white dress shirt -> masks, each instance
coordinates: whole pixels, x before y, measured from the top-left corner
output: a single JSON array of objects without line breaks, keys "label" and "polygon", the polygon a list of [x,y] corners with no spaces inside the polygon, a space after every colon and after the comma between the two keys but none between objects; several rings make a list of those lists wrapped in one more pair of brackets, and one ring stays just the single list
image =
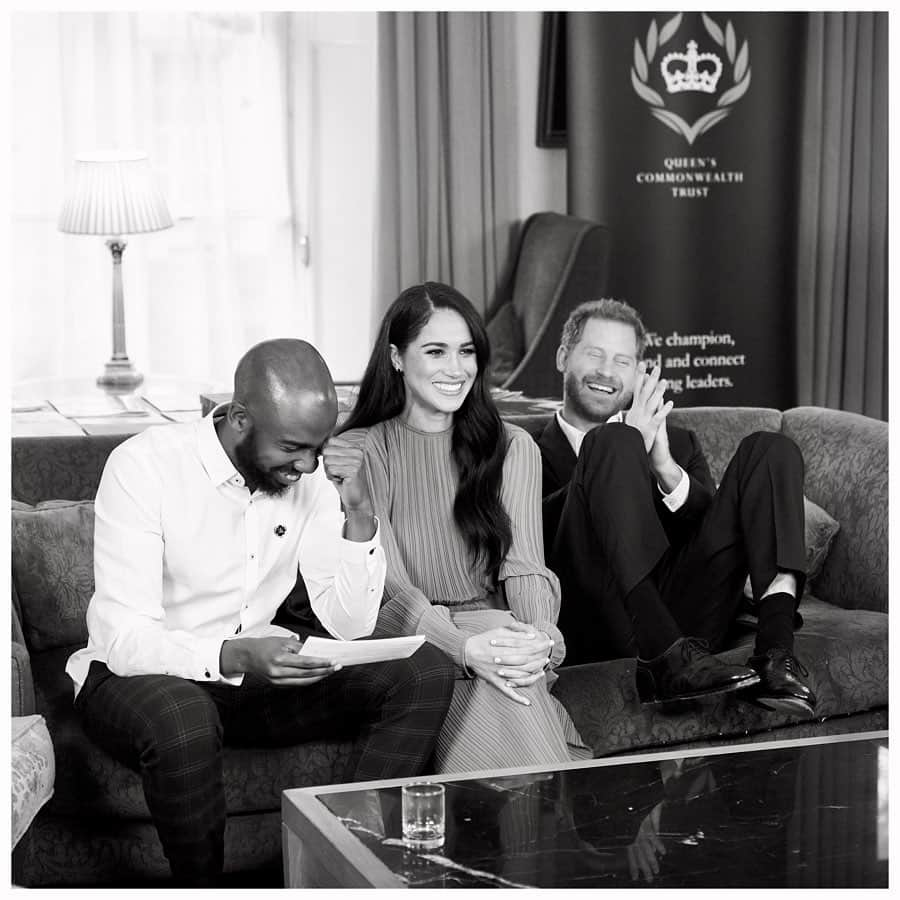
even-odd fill
[{"label": "white dress shirt", "polygon": [[198,422],[151,427],[114,448],[104,468],[95,502],[94,560],[95,592],[87,609],[88,646],[70,656],[66,669],[79,691],[92,660],[101,660],[117,675],[169,674],[189,679],[241,684],[242,676],[221,676],[218,659],[223,641],[236,637],[295,636],[288,630],[270,624],[276,610],[295,584],[298,569],[302,572],[312,608],[325,628],[336,638],[352,639],[372,633],[381,605],[386,566],[378,530],[369,542],[355,542],[343,538],[344,517],[337,492],[320,466],[276,498],[257,491],[251,494],[221,445],[213,421],[225,408],[220,407]]},{"label": "white dress shirt", "polygon": [[[681,476],[679,482],[671,492],[665,493],[657,483],[664,504],[673,512],[677,511],[686,501],[690,487],[690,480],[685,470],[679,465]],[[560,428],[572,447],[577,457],[580,451],[581,445],[587,432],[572,425],[563,418],[560,410],[556,410],[556,417]],[[620,411],[608,418],[607,423],[624,422],[624,414]]]}]

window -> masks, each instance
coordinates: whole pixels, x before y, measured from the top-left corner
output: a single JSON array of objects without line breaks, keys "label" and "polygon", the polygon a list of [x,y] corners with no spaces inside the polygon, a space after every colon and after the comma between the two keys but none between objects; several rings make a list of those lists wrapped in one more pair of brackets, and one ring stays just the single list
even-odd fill
[{"label": "window", "polygon": [[142,371],[204,378],[227,385],[237,359],[251,344],[268,337],[301,336],[317,344],[339,380],[359,376],[369,348],[375,155],[375,13],[253,13],[175,12],[49,13],[16,13],[12,19],[12,275],[12,380],[61,375],[96,375],[111,352],[111,258],[102,238],[63,235],[55,229],[74,155],[81,150],[138,148],[146,151],[177,224],[156,234],[127,236],[123,267],[128,353]]}]

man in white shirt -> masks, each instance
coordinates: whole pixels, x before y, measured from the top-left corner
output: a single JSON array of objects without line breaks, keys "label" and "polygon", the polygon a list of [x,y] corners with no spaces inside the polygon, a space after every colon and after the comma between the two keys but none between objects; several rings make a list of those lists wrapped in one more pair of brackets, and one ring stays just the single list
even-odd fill
[{"label": "man in white shirt", "polygon": [[[816,699],[803,678],[805,671],[793,654],[794,618],[805,579],[803,461],[798,447],[784,435],[760,432],[743,439],[717,490],[695,433],[666,424],[673,402],[664,400],[666,381],[642,360],[647,333],[636,311],[624,302],[606,299],[580,304],[564,326],[556,364],[564,379],[564,404],[537,441],[542,451],[545,539],[548,562],[561,579],[562,601],[559,626],[567,641],[567,664],[636,655],[639,692],[645,700],[675,700],[734,690],[766,707],[811,715]],[[746,666],[727,664],[709,652],[719,649],[737,613],[748,571],[759,624],[755,649]]]},{"label": "man in white shirt", "polygon": [[121,444],[108,457],[95,500],[95,591],[86,614],[90,641],[67,662],[85,729],[96,743],[142,774],[145,796],[175,879],[185,885],[213,885],[222,871],[225,817],[222,743],[283,746],[329,737],[358,737],[345,781],[416,775],[426,766],[452,694],[454,667],[445,655],[426,644],[409,659],[343,670],[330,660],[298,656],[301,643],[291,631],[270,623],[301,573],[316,617],[334,637],[349,640],[371,634],[378,617],[386,566],[359,446],[334,436],[338,402],[329,371],[315,348],[300,340],[272,340],[253,346],[237,365],[233,400],[198,422],[153,427]]}]

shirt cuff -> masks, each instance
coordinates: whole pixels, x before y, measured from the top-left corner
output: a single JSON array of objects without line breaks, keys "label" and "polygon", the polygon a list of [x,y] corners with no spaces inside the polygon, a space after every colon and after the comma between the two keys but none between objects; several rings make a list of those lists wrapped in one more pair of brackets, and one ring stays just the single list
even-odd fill
[{"label": "shirt cuff", "polygon": [[341,554],[343,558],[353,562],[366,562],[366,557],[375,555],[374,551],[381,547],[380,530],[380,524],[377,516],[373,516],[375,523],[375,531],[371,539],[363,542],[351,540],[343,536],[346,524],[341,528]]},{"label": "shirt cuff", "polygon": [[221,649],[224,641],[219,638],[198,639],[197,646],[197,652],[198,672],[194,680],[199,681],[222,682],[237,686],[241,685],[243,678],[243,673],[233,676],[223,676],[220,670]]},{"label": "shirt cuff", "polygon": [[681,477],[678,483],[670,493],[666,494],[657,483],[657,487],[662,495],[662,501],[670,511],[675,512],[684,505],[688,495],[690,486],[690,480],[688,474],[680,465]]}]

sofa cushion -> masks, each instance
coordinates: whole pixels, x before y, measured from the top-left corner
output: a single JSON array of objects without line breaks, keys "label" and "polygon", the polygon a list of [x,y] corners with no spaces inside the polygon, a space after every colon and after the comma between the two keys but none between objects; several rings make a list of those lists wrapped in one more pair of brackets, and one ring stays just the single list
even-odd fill
[{"label": "sofa cushion", "polygon": [[53,499],[90,500],[94,498],[107,457],[113,448],[131,436],[127,434],[107,435],[58,435],[13,437],[11,443],[11,497],[30,504]]},{"label": "sofa cushion", "polygon": [[11,534],[13,578],[22,616],[22,626],[29,648],[35,652],[87,641],[85,614],[93,591],[93,538],[94,506],[92,501],[43,501],[34,507],[13,501]]},{"label": "sofa cushion", "polygon": [[[635,684],[635,659],[624,659],[562,668],[554,692],[568,710],[586,743],[600,756],[627,751],[637,747],[658,747],[683,742],[750,734],[766,731],[802,719],[777,712],[763,710],[740,700],[740,694],[726,694],[677,705],[640,704]],[[809,682],[818,699],[815,715],[806,718],[811,721],[857,713],[888,705],[888,615],[864,610],[847,611],[807,595],[800,605],[805,624],[796,634],[795,653],[809,672]],[[753,650],[753,632],[737,633],[720,658],[743,665]]]},{"label": "sofa cushion", "polygon": [[505,303],[496,312],[486,327],[491,349],[491,361],[489,375],[489,382],[496,387],[502,385],[512,373],[524,355],[524,347],[521,324],[511,303]]},{"label": "sofa cushion", "polygon": [[807,566],[807,578],[810,582],[820,573],[824,564],[830,547],[840,528],[840,523],[818,505],[804,496],[805,532],[805,539]]}]

